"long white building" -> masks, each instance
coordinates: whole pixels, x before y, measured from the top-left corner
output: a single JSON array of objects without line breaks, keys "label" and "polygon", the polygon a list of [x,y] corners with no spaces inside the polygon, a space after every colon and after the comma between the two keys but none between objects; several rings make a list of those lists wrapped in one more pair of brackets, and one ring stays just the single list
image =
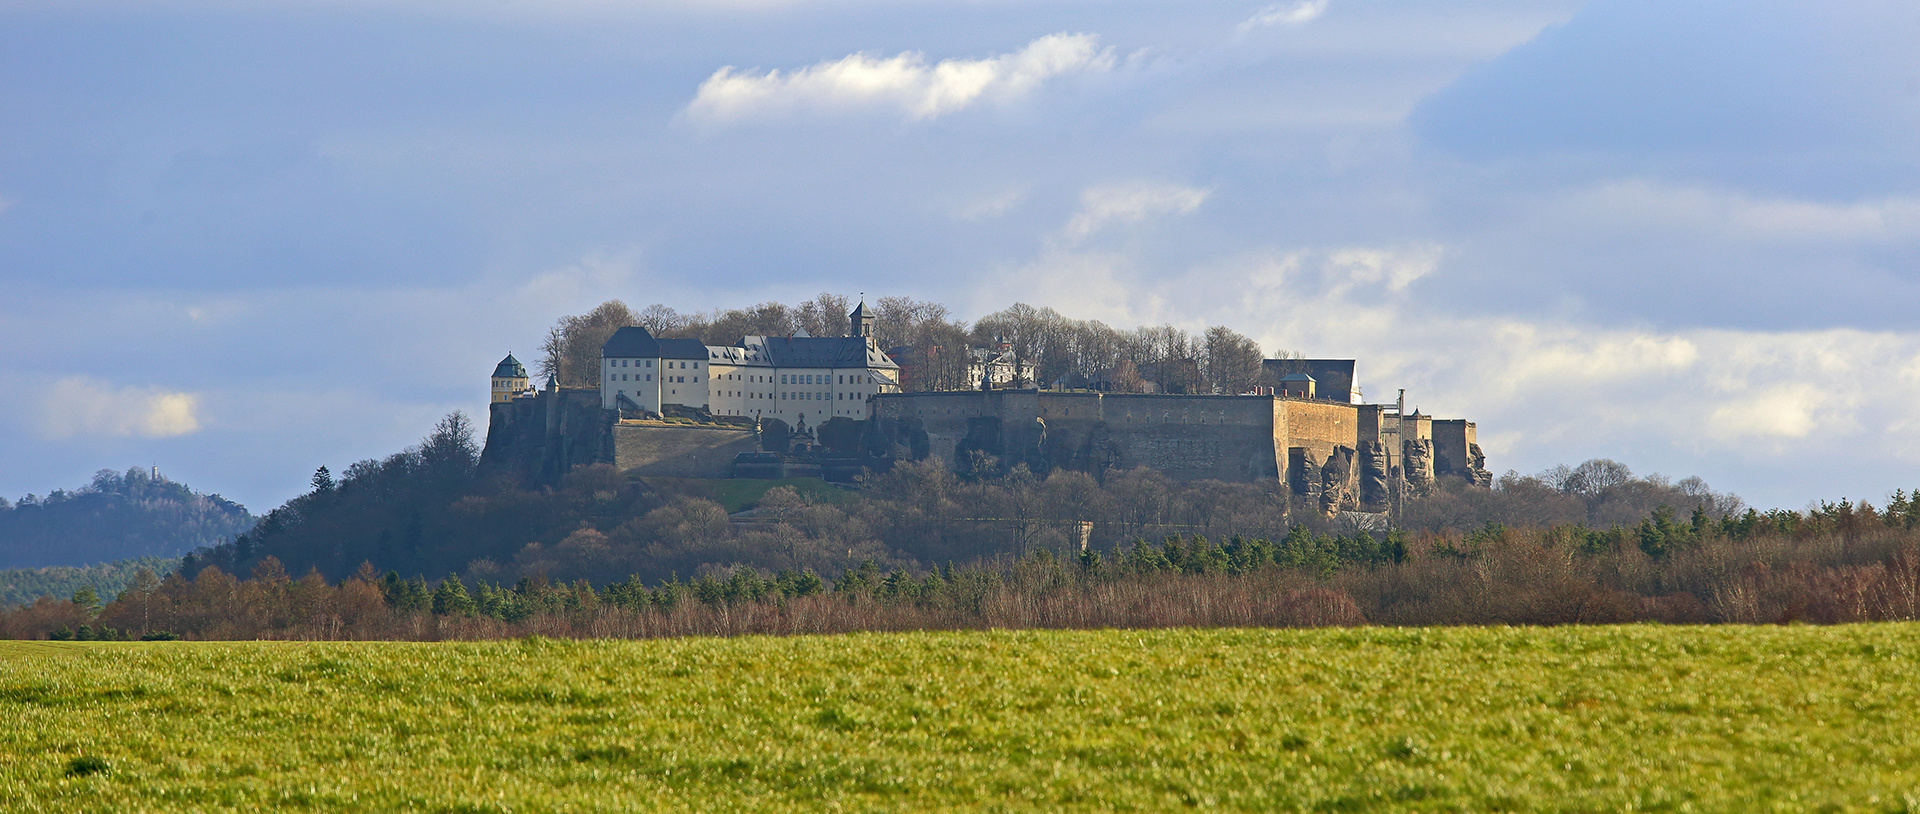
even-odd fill
[{"label": "long white building", "polygon": [[745,336],[737,346],[708,346],[694,339],[657,339],[640,326],[620,328],[602,347],[602,407],[609,410],[661,413],[665,404],[705,410],[715,415],[777,418],[791,425],[817,426],[832,417],[868,418],[871,396],[899,391],[898,367],[878,346],[873,336],[874,318],[862,302],[849,316],[851,337],[785,337]]}]

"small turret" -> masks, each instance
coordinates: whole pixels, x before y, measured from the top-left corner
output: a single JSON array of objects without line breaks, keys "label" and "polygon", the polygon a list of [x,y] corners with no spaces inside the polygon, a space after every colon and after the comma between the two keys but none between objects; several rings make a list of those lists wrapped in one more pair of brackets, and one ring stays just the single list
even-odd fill
[{"label": "small turret", "polygon": [[492,403],[501,403],[511,401],[515,396],[528,388],[529,382],[526,368],[510,353],[497,365],[492,377],[491,385]]},{"label": "small turret", "polygon": [[866,308],[863,299],[849,315],[850,329],[850,337],[873,339],[876,318],[872,312]]}]

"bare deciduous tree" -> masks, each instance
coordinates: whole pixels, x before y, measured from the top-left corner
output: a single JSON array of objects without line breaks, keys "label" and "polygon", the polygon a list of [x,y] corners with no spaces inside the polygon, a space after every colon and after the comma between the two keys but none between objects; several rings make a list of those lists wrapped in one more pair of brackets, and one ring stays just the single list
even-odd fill
[{"label": "bare deciduous tree", "polygon": [[601,348],[618,328],[637,324],[639,318],[620,300],[608,300],[584,315],[563,317],[551,328],[542,348],[541,374],[554,376],[562,385],[588,387],[597,385]]}]

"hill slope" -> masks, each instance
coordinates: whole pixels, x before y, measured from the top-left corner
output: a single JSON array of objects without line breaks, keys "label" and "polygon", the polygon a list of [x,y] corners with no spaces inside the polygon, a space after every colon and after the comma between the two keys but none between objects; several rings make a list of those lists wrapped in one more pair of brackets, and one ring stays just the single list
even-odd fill
[{"label": "hill slope", "polygon": [[31,568],[83,565],[144,557],[178,557],[198,547],[212,545],[250,529],[256,520],[244,507],[218,496],[199,493],[186,486],[137,468],[123,474],[102,469],[89,485],[74,491],[57,490],[46,497],[26,496],[13,505],[0,498],[0,568]]}]

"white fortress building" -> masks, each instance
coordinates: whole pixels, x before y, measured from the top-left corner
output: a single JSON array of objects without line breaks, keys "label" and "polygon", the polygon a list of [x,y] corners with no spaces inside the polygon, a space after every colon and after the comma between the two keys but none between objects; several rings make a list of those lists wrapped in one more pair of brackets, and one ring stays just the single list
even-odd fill
[{"label": "white fortress building", "polygon": [[745,336],[739,346],[709,346],[695,339],[655,338],[643,327],[622,327],[602,347],[600,394],[602,409],[662,414],[670,404],[717,415],[780,419],[790,425],[816,426],[836,416],[862,420],[870,417],[870,400],[874,395],[899,392],[899,367],[879,348],[873,334],[874,318],[862,302],[849,316],[851,335],[846,337],[816,337],[801,335],[785,337]]}]

